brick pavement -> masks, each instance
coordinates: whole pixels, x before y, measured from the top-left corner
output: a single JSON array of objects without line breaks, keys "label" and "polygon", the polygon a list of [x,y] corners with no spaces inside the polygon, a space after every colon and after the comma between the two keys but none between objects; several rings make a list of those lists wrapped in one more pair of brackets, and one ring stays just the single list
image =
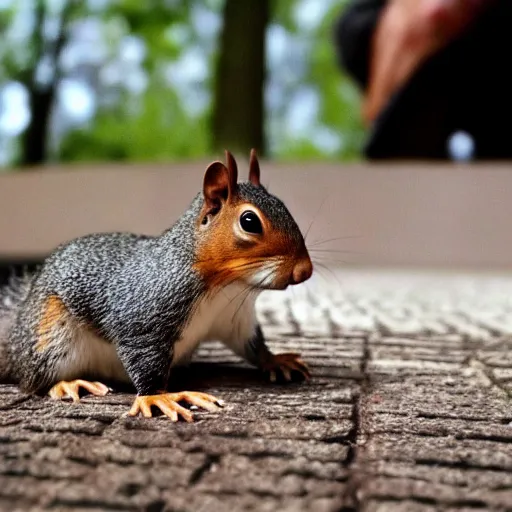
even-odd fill
[{"label": "brick pavement", "polygon": [[315,378],[308,384],[281,385],[265,383],[258,374],[217,343],[201,348],[192,367],[175,375],[182,388],[204,390],[226,399],[227,407],[219,413],[197,412],[196,424],[172,424],[161,417],[149,420],[123,417],[134,396],[119,392],[103,398],[86,398],[78,405],[22,396],[13,387],[0,385],[0,510],[95,510],[196,511],[222,510],[287,511],[447,511],[512,510],[512,275],[466,275],[361,270],[324,272],[299,289],[262,295],[258,311],[273,349],[300,350],[311,365]]}]

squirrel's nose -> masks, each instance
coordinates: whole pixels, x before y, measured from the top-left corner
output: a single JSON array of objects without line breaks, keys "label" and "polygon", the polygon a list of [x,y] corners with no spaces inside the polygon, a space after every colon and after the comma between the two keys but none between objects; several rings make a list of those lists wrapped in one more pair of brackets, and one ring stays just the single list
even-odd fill
[{"label": "squirrel's nose", "polygon": [[308,257],[307,259],[303,259],[298,262],[294,267],[292,272],[291,281],[292,284],[299,284],[305,281],[311,277],[313,270],[313,266],[311,261]]}]

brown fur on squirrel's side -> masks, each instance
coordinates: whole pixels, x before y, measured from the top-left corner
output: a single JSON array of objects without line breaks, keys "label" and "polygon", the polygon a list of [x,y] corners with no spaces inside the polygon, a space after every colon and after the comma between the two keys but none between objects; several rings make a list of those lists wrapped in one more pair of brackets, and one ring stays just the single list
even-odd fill
[{"label": "brown fur on squirrel's side", "polygon": [[[83,381],[89,378],[132,382],[138,396],[132,412],[147,414],[152,403],[172,418],[184,413],[169,396],[160,399],[157,395],[166,389],[173,366],[187,363],[199,344],[211,340],[221,341],[246,360],[273,375],[280,370],[288,381],[292,370],[308,377],[308,369],[295,354],[273,355],[267,346],[255,311],[256,298],[264,289],[282,289],[308,280],[313,270],[303,237],[294,219],[283,203],[260,184],[257,154],[251,151],[249,181],[238,183],[237,165],[232,155],[226,151],[227,164],[217,161],[207,167],[203,181],[203,189],[173,226],[157,237],[127,233],[103,233],[87,235],[62,244],[53,251],[36,272],[4,293],[4,301],[0,308],[0,378],[13,380],[27,393],[49,392],[54,399],[69,393],[76,399],[76,386],[86,386],[90,392],[105,393],[105,386]],[[204,398],[196,396],[193,403],[204,406]]]}]

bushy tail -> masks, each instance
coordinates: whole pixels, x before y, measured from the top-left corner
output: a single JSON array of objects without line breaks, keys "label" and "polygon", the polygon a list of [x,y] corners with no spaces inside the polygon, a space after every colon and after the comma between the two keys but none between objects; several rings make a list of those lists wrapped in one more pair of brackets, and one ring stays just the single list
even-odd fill
[{"label": "bushy tail", "polygon": [[32,274],[25,273],[21,276],[12,276],[7,284],[0,288],[0,382],[5,382],[9,380],[10,374],[10,360],[8,350],[8,334],[15,320],[18,309],[27,296],[33,276]]}]

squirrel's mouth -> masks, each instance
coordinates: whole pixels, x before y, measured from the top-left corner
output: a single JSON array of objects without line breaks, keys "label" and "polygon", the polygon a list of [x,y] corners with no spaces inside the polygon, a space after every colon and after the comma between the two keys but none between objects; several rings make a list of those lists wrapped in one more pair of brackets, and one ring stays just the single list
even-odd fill
[{"label": "squirrel's mouth", "polygon": [[257,271],[251,274],[247,280],[250,285],[263,290],[273,289],[274,290],[283,290],[292,285],[296,285],[304,282],[311,277],[313,270],[313,266],[308,256],[299,260],[290,262],[274,261],[266,263],[260,267]]},{"label": "squirrel's mouth", "polygon": [[266,290],[267,289],[282,289],[286,288],[287,284],[284,287],[279,278],[278,264],[271,262],[263,265],[256,271],[250,274],[247,279],[248,284],[258,289]]}]

